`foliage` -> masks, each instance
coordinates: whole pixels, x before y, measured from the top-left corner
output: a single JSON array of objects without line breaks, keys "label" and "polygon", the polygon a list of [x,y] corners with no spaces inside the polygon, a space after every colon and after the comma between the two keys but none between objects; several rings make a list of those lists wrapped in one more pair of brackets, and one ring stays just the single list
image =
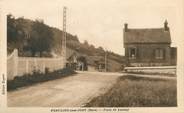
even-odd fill
[{"label": "foliage", "polygon": [[84,42],[84,45],[89,46],[88,41],[86,39]]},{"label": "foliage", "polygon": [[49,52],[51,48],[53,43],[52,44],[53,40],[53,34],[49,27],[47,26],[41,21],[36,20],[33,24],[32,26],[32,30],[30,34],[30,38],[28,40],[28,49],[32,52],[32,56],[36,56],[35,55],[36,52],[40,52],[40,56],[42,56],[42,52],[46,51]]},{"label": "foliage", "polygon": [[[22,17],[16,19],[15,17],[10,14],[8,15],[7,16],[7,40],[10,50],[14,49],[12,48],[17,48],[19,51],[19,53],[30,51],[32,52],[32,56],[36,56],[35,55],[36,52],[40,52],[40,57],[44,51],[49,52],[53,43],[53,33],[50,27],[46,25],[45,25],[43,21],[37,20],[33,22],[27,19],[25,19]],[[12,47],[10,46],[15,45]]]},{"label": "foliage", "polygon": [[32,85],[38,83],[47,81],[52,80],[58,79],[60,78],[69,76],[75,74],[76,72],[68,68],[66,68],[52,72],[51,71],[50,73],[48,68],[46,68],[46,73],[44,74],[45,73],[41,73],[38,71],[34,71],[33,74],[26,74],[22,76],[18,76],[16,77],[12,80],[8,80],[7,83],[7,90],[9,91],[14,90],[18,88]]},{"label": "foliage", "polygon": [[[15,20],[13,16],[12,15],[8,15],[7,18],[7,35],[8,39],[7,37],[8,42],[11,41],[15,41],[17,38],[16,34],[17,36],[17,33],[16,26],[14,22]],[[16,36],[16,37],[15,38],[15,36]]]}]

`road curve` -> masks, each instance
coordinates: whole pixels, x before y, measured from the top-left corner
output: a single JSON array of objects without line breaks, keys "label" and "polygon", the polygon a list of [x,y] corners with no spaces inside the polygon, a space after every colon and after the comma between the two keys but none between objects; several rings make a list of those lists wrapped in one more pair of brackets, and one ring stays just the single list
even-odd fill
[{"label": "road curve", "polygon": [[90,73],[84,72],[80,73],[80,72],[74,76],[71,76],[47,82],[42,83],[28,87],[23,88],[15,91],[9,92],[8,93],[8,106],[11,107],[80,107],[91,100],[93,98],[106,92],[116,81],[120,75],[113,73],[109,74],[96,72]]}]

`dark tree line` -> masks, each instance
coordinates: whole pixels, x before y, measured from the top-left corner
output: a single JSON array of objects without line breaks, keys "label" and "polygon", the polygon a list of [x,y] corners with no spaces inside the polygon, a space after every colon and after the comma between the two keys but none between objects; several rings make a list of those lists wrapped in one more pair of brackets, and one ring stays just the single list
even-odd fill
[{"label": "dark tree line", "polygon": [[40,54],[40,56],[42,56],[42,52],[46,51],[49,52],[50,52],[51,49],[53,44],[53,34],[49,27],[44,24],[43,21],[39,21],[37,20],[33,23],[32,28],[32,32],[30,34],[30,39],[29,37],[28,42],[27,49],[31,51],[33,56],[35,56],[35,55],[38,51]]},{"label": "dark tree line", "polygon": [[33,22],[29,22],[23,18],[17,18],[17,19],[10,14],[8,15],[7,16],[7,39],[8,43],[13,44],[13,43],[15,44],[16,42],[16,48],[22,50],[31,52],[32,56],[35,56],[38,52],[41,58],[43,52],[47,52],[49,53],[52,47],[53,43],[53,35],[54,35],[50,27],[44,24],[45,23],[41,20],[37,20]]}]

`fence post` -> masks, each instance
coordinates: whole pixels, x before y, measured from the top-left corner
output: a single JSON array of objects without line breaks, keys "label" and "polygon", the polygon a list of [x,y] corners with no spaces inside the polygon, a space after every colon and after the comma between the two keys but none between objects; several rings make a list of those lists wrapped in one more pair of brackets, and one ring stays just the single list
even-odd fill
[{"label": "fence post", "polygon": [[33,71],[37,71],[37,61],[35,57],[34,60],[34,66],[35,70]]},{"label": "fence post", "polygon": [[26,59],[26,72],[28,75],[29,71],[29,61],[30,60]]},{"label": "fence post", "polygon": [[46,69],[45,65],[45,61],[43,61],[43,73],[45,73],[45,67]]},{"label": "fence post", "polygon": [[16,49],[15,48],[13,54],[14,68],[14,73],[13,78],[18,75],[18,50]]}]

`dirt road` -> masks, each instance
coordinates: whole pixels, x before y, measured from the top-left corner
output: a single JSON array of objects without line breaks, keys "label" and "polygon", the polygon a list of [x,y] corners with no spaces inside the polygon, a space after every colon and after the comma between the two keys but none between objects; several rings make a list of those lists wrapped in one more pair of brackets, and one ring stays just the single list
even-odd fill
[{"label": "dirt road", "polygon": [[104,73],[94,73],[96,72],[91,73],[79,72],[77,75],[64,78],[47,82],[20,89],[12,92],[8,92],[8,106],[11,107],[40,107],[78,107],[82,106],[93,98],[101,94],[106,92],[116,81],[117,79],[120,75],[113,73],[108,74]]}]

